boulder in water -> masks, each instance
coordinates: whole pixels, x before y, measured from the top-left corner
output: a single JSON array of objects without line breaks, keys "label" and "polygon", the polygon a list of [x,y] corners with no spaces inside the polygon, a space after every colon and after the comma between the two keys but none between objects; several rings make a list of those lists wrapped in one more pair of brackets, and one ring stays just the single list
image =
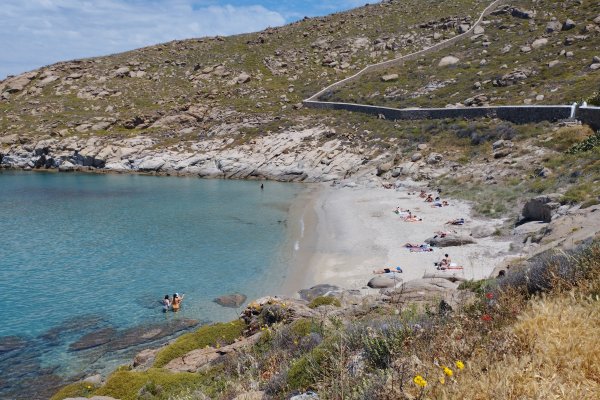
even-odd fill
[{"label": "boulder in water", "polygon": [[108,328],[104,328],[94,332],[85,335],[75,342],[69,345],[69,351],[79,351],[88,349],[100,346],[105,344],[109,342],[114,338],[116,334],[116,330],[110,327]]},{"label": "boulder in water", "polygon": [[224,295],[214,299],[213,301],[218,304],[224,307],[237,308],[241,306],[246,300],[248,296],[238,293],[233,293],[235,294]]}]

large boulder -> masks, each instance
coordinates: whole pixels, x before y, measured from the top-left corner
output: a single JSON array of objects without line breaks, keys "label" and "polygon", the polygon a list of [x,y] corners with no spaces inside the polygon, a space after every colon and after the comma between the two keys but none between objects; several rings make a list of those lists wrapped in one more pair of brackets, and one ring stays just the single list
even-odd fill
[{"label": "large boulder", "polygon": [[466,245],[475,243],[473,237],[451,234],[444,237],[437,236],[428,239],[424,241],[432,246],[439,247],[449,247]]},{"label": "large boulder", "polygon": [[460,60],[456,57],[452,56],[446,56],[441,59],[438,64],[438,67],[444,67],[453,65],[458,64]]},{"label": "large boulder", "polygon": [[321,284],[314,286],[309,289],[303,289],[299,291],[300,298],[304,300],[309,302],[318,297],[324,296],[328,295],[333,292],[339,292],[340,288],[336,286],[327,284]]},{"label": "large boulder", "polygon": [[548,44],[548,39],[544,38],[539,38],[541,39],[536,39],[531,45],[532,48],[534,49],[538,49]]},{"label": "large boulder", "polygon": [[391,277],[384,275],[380,275],[382,276],[377,276],[373,278],[369,281],[367,285],[368,287],[376,289],[393,288],[399,283],[402,282],[402,278],[397,278]]},{"label": "large boulder", "polygon": [[246,295],[238,293],[224,295],[214,299],[213,301],[218,304],[224,307],[235,308],[239,307],[246,301],[247,297]]},{"label": "large boulder", "polygon": [[536,221],[551,222],[553,214],[560,206],[558,200],[561,196],[557,194],[551,194],[549,195],[544,195],[538,196],[528,201],[524,206],[522,211],[523,221]]}]

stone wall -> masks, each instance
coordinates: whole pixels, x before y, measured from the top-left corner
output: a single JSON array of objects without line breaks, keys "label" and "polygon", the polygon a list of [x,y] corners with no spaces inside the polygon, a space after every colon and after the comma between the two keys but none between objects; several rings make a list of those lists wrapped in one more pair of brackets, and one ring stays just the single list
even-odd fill
[{"label": "stone wall", "polygon": [[[303,103],[310,108],[344,110],[365,113],[384,117],[391,120],[444,119],[448,118],[453,119],[459,118],[470,119],[486,117],[497,118],[515,123],[532,123],[544,121],[556,121],[570,118],[572,106],[512,106],[453,108],[420,108],[397,109],[393,108],[358,104],[347,103],[312,101],[308,100]],[[594,114],[600,124],[600,109]]]},{"label": "stone wall", "polygon": [[600,130],[600,107],[579,107],[576,112],[576,118],[582,122],[582,123],[587,124],[595,130]]}]

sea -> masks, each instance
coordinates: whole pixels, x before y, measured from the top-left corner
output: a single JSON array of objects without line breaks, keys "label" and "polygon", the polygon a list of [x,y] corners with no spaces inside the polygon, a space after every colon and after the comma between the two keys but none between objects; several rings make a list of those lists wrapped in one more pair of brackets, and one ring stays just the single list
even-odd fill
[{"label": "sea", "polygon": [[[285,281],[296,244],[290,241],[290,207],[306,189],[306,185],[270,182],[247,181],[207,180],[194,178],[104,174],[50,173],[3,171],[0,177],[0,399],[45,398],[63,383],[98,373],[105,374],[117,366],[128,363],[139,349],[156,346],[202,324],[235,319],[242,309],[222,307],[213,301],[216,297],[239,292],[250,300],[279,291]],[[179,313],[163,312],[160,302],[163,296],[184,293],[183,307]]]}]

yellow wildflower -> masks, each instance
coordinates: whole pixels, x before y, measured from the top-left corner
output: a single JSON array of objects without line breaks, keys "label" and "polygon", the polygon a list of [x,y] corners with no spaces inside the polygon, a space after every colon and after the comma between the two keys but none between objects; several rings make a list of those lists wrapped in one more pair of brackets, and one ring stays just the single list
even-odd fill
[{"label": "yellow wildflower", "polygon": [[453,371],[449,368],[445,366],[443,368],[444,374],[450,377],[453,375]]},{"label": "yellow wildflower", "polygon": [[440,384],[444,385],[445,383],[445,379],[444,377],[440,377],[439,380]]},{"label": "yellow wildflower", "polygon": [[415,384],[423,388],[426,387],[427,383],[427,382],[422,376],[418,375],[413,379],[413,380]]},{"label": "yellow wildflower", "polygon": [[456,367],[460,370],[464,369],[465,366],[463,362],[459,360],[455,362]]}]

